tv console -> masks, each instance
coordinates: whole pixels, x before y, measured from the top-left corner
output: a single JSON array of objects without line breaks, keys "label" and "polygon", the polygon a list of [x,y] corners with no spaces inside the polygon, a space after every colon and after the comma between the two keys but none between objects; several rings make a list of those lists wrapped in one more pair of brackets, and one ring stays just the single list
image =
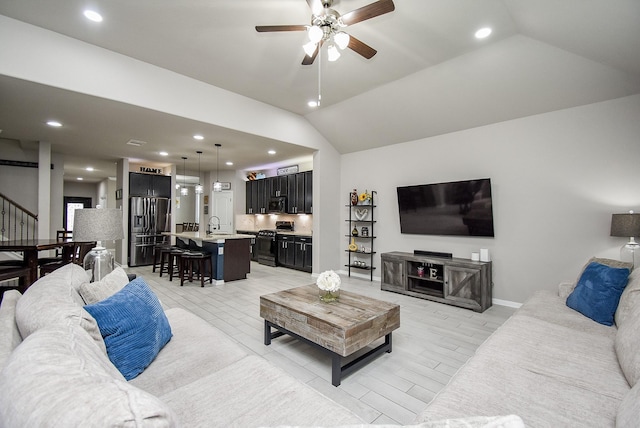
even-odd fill
[{"label": "tv console", "polygon": [[432,251],[420,250],[414,250],[414,255],[423,256],[429,256],[447,258],[451,258],[453,257],[452,253],[436,252]]},{"label": "tv console", "polygon": [[492,305],[492,266],[491,262],[474,261],[467,259],[448,257],[439,257],[415,253],[397,252],[381,253],[382,274],[381,289],[461,307],[473,310],[477,312],[483,312]]}]

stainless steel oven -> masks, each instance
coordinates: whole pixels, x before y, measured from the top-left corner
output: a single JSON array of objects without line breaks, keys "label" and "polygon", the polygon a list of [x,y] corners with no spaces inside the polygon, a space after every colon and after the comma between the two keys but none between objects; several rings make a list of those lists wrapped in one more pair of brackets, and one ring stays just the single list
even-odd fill
[{"label": "stainless steel oven", "polygon": [[277,266],[277,244],[276,240],[278,231],[294,231],[294,221],[276,221],[276,229],[260,230],[256,238],[255,248],[258,263],[274,267]]}]

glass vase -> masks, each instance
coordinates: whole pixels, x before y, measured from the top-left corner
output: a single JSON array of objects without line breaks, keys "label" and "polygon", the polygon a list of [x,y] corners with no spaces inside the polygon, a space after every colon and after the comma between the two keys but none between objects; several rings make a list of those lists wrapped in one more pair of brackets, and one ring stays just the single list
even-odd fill
[{"label": "glass vase", "polygon": [[319,297],[322,302],[328,303],[335,302],[339,300],[340,293],[339,289],[335,291],[330,291],[319,289]]}]

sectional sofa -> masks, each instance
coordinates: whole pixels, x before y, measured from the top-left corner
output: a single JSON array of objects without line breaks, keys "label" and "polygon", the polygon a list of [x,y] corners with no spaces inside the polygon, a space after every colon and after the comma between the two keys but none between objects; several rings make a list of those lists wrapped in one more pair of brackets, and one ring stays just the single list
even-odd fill
[{"label": "sectional sofa", "polygon": [[[418,418],[419,422],[476,415],[516,414],[521,417],[527,427],[640,427],[640,315],[640,269],[636,269],[630,275],[618,302],[613,295],[617,309],[612,313],[615,323],[610,326],[604,325],[567,306],[567,299],[576,290],[574,281],[560,284],[558,292],[539,291],[532,297],[485,342],[478,349],[475,354],[455,375]],[[628,270],[632,265],[604,259],[591,259],[587,267],[591,262]],[[581,281],[589,292],[595,287],[594,281]],[[596,293],[593,304],[598,305],[606,299]],[[613,288],[606,284],[604,292]]]},{"label": "sectional sofa", "polygon": [[[348,426],[354,428],[368,426],[352,412],[257,356],[251,355],[222,332],[195,315],[179,308],[165,309],[140,277],[132,282],[120,267],[99,282],[90,283],[82,267],[70,264],[38,280],[22,295],[14,290],[5,292],[0,308],[0,427],[200,427]],[[429,421],[415,426],[421,428],[464,427],[522,428],[521,420],[514,415],[498,416],[491,415],[453,420]],[[127,347],[124,356],[111,351],[124,343]],[[132,331],[141,332],[142,336],[126,336]],[[150,364],[139,362],[150,356]],[[149,344],[158,349],[149,351]]]},{"label": "sectional sofa", "polygon": [[124,287],[129,281],[123,269],[117,269],[100,283],[89,284],[84,270],[75,264],[70,264],[38,280],[22,296],[16,291],[6,292],[2,303],[0,342],[0,427],[148,426],[221,427],[238,427],[316,424],[334,425],[364,422],[350,411],[288,375],[262,358],[250,355],[223,333],[193,314],[178,308],[163,310],[171,330],[171,338],[144,371],[128,382],[110,360],[96,320],[85,310],[83,297],[97,299],[107,296]]}]

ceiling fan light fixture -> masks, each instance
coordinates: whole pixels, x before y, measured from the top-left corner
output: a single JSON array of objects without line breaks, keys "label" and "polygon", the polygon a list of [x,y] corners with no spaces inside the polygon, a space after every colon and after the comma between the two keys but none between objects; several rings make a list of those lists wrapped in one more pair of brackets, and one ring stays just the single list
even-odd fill
[{"label": "ceiling fan light fixture", "polygon": [[337,60],[341,55],[336,46],[332,44],[328,47],[327,54],[328,60],[332,62]]},{"label": "ceiling fan light fixture", "polygon": [[348,45],[350,40],[350,36],[346,33],[341,31],[337,32],[334,36],[334,41],[337,46],[341,49],[345,49]]},{"label": "ceiling fan light fixture", "polygon": [[310,57],[313,55],[316,50],[317,46],[317,44],[311,41],[302,46],[307,56],[308,55]]},{"label": "ceiling fan light fixture", "polygon": [[308,32],[309,40],[315,44],[316,44],[322,40],[324,33],[322,29],[318,26],[317,25],[313,25],[309,27]]},{"label": "ceiling fan light fixture", "polygon": [[219,149],[222,145],[218,143],[215,144],[216,150],[216,180],[213,185],[213,191],[216,192],[221,192],[222,190],[222,184],[219,180]]}]

